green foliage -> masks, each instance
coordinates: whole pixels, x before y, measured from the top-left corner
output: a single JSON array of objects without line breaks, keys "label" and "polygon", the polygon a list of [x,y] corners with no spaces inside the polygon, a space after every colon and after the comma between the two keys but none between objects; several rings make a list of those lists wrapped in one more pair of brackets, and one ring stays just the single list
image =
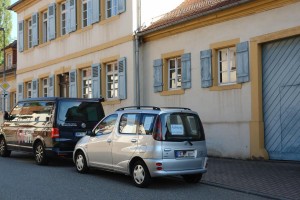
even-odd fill
[{"label": "green foliage", "polygon": [[[11,1],[9,0],[1,0],[0,3],[0,27],[5,29],[5,46],[7,46],[9,44],[10,40],[9,40],[12,28],[12,17],[11,13],[12,11],[7,10],[7,6],[8,8],[11,4]],[[0,31],[0,50],[2,50],[4,47],[3,35],[3,31]],[[3,64],[3,51],[0,52],[0,64]]]}]

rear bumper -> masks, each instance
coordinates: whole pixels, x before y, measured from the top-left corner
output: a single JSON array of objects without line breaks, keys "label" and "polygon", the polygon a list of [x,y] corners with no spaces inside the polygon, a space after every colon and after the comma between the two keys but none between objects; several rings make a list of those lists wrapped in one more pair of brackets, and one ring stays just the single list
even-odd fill
[{"label": "rear bumper", "polygon": [[[173,159],[165,159],[161,160],[151,159],[146,159],[144,160],[149,170],[151,177],[167,176],[176,175],[200,174],[199,173],[203,174],[207,172],[206,164],[207,166],[207,157],[206,157],[198,161],[199,165],[198,164],[199,168],[198,167],[189,169],[186,165],[184,168],[178,167],[177,169],[176,166],[178,163],[179,162],[183,162],[185,161],[180,161]],[[164,166],[170,166],[173,165],[174,167],[173,169],[167,170],[164,169]],[[161,167],[163,169],[159,170],[157,168],[156,163],[160,163],[162,164]]]},{"label": "rear bumper", "polygon": [[61,151],[57,148],[46,148],[45,151],[46,151],[46,155],[50,157],[65,157],[72,158],[73,152],[74,151]]}]

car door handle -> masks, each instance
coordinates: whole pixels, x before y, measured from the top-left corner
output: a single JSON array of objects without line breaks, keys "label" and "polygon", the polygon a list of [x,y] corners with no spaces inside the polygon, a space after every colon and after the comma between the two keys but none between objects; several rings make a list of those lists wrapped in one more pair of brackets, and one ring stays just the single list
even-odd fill
[{"label": "car door handle", "polygon": [[111,143],[113,141],[111,139],[107,139],[107,143]]},{"label": "car door handle", "polygon": [[132,139],[131,141],[132,143],[136,143],[137,141],[137,139]]},{"label": "car door handle", "polygon": [[165,148],[164,151],[167,152],[171,151],[171,149],[169,148]]}]

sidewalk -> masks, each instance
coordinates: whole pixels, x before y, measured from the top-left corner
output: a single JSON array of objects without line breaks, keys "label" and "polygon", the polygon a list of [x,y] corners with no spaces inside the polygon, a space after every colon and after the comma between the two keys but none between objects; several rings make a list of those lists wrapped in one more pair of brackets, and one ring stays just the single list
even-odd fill
[{"label": "sidewalk", "polygon": [[208,172],[203,177],[202,182],[206,184],[218,186],[235,190],[258,195],[275,199],[291,199],[293,200],[300,199],[300,162],[269,161],[236,160],[235,159],[215,158],[209,158],[208,163]]}]

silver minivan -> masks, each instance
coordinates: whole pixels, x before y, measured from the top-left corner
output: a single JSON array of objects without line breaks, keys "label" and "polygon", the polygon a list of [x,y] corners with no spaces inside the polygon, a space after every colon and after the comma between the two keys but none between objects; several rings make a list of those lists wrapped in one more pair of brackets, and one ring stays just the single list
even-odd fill
[{"label": "silver minivan", "polygon": [[170,108],[148,107],[124,107],[109,115],[99,122],[90,134],[83,137],[77,144],[73,154],[73,158],[77,171],[81,173],[87,172],[90,167],[121,173],[132,176],[134,184],[139,187],[144,187],[148,186],[152,177],[166,176],[171,175],[181,175],[186,182],[191,183],[196,183],[200,181],[203,173],[207,172],[207,151],[203,127],[200,119],[197,113],[187,108]]}]

